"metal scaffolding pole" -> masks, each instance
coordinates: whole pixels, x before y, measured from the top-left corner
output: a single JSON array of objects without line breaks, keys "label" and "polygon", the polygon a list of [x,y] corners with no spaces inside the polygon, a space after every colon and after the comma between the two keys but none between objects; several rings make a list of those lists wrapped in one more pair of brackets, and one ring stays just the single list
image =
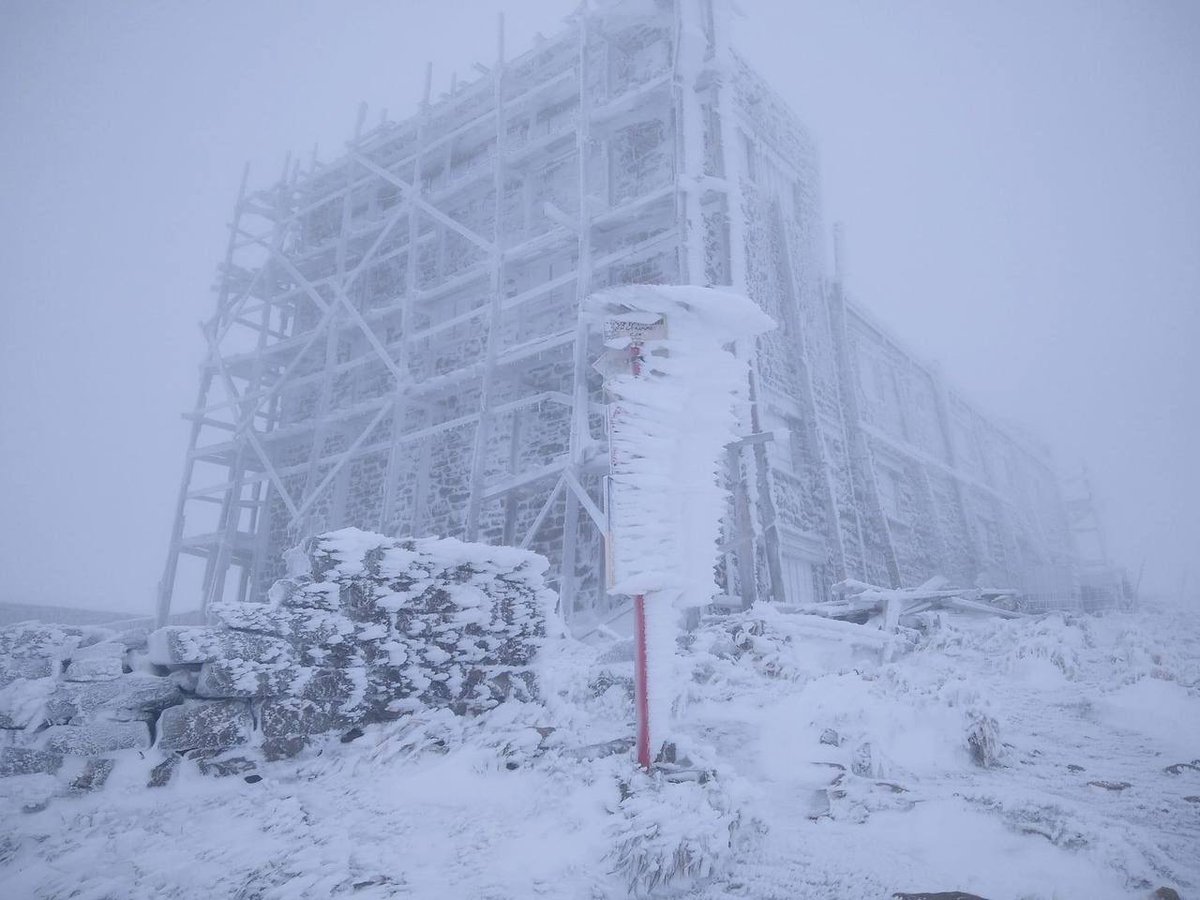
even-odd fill
[{"label": "metal scaffolding pole", "polygon": [[504,17],[500,14],[497,27],[497,56],[494,73],[495,140],[493,166],[493,208],[492,267],[485,343],[486,353],[472,456],[468,501],[465,513],[464,533],[467,540],[474,541],[478,536],[488,436],[492,421],[497,362],[500,340],[500,322],[505,271],[504,231],[503,223],[505,180],[505,161],[504,72],[505,68]]}]

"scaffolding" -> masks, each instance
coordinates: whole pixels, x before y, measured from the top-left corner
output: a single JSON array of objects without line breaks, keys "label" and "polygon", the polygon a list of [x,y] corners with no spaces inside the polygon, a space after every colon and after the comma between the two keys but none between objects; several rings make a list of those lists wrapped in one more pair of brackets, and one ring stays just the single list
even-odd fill
[{"label": "scaffolding", "polygon": [[[272,188],[238,193],[213,317],[203,326],[207,348],[159,603],[163,620],[186,583],[202,609],[227,598],[258,599],[284,571],[283,552],[315,533],[349,524],[393,534],[436,534],[535,549],[548,557],[564,615],[579,633],[615,617],[623,607],[603,591],[603,479],[607,471],[601,377],[589,365],[601,348],[577,314],[584,297],[606,286],[635,283],[723,285],[755,299],[780,327],[739,352],[752,364],[740,439],[727,451],[729,497],[718,578],[730,602],[813,599],[847,575],[880,584],[920,583],[939,570],[971,578],[991,564],[1010,571],[1060,550],[1046,532],[1061,530],[1052,509],[1056,488],[1037,499],[1028,484],[1045,482],[1045,463],[951,395],[844,295],[840,277],[824,278],[816,146],[783,102],[728,44],[725,4],[711,0],[583,3],[562,34],[508,60],[501,23],[495,62],[435,101],[428,69],[417,115],[358,132],[338,160],[289,165]],[[888,402],[870,393],[868,349],[893,367],[898,392],[920,383],[928,420],[918,428],[879,417]],[[994,432],[1008,450],[1008,481],[961,462]]]}]

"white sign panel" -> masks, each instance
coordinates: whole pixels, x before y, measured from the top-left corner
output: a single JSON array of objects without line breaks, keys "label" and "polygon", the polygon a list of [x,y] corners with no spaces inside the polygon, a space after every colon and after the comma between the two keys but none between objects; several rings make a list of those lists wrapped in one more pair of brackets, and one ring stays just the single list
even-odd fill
[{"label": "white sign panel", "polygon": [[632,374],[633,369],[632,364],[633,359],[628,349],[606,349],[592,364],[592,368],[603,376],[606,381],[618,376]]},{"label": "white sign panel", "polygon": [[603,338],[605,346],[619,348],[634,343],[642,343],[646,341],[666,339],[667,335],[666,322],[664,317],[658,315],[633,313],[626,316],[609,318],[603,323]]}]

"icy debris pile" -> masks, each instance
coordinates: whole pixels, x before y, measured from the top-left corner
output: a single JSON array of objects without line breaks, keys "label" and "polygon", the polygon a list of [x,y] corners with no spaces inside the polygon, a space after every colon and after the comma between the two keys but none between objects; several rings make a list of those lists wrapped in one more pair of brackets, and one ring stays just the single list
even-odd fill
[{"label": "icy debris pile", "polygon": [[[154,723],[162,710],[182,700],[180,688],[171,680],[134,670],[147,639],[145,630],[115,632],[100,628],[75,628],[27,622],[0,629],[0,776],[58,773],[67,757],[97,757],[125,750],[143,750],[151,746]],[[87,783],[102,782],[108,769],[92,766]]]},{"label": "icy debris pile", "polygon": [[1003,745],[999,737],[999,727],[995,718],[972,710],[966,739],[972,762],[982,768],[993,768],[999,765],[1004,752]]},{"label": "icy debris pile", "polygon": [[690,684],[683,686],[684,695],[700,695],[706,700],[733,700],[749,685],[760,685],[769,681],[802,682],[827,674],[851,671],[862,665],[876,665],[889,642],[889,636],[880,631],[814,615],[801,614],[760,601],[749,609],[737,613],[704,617],[698,628],[682,640],[685,662],[690,671]]},{"label": "icy debris pile", "polygon": [[611,872],[623,880],[629,895],[634,897],[663,896],[666,890],[675,895],[731,874],[736,853],[751,840],[741,833],[742,817],[740,806],[725,788],[710,780],[674,782],[638,774],[634,789],[622,800],[608,829],[611,845],[605,860]]},{"label": "icy debris pile", "polygon": [[32,623],[0,631],[0,774],[55,773],[67,757],[98,759],[127,750],[160,750],[149,784],[168,782],[183,756],[199,761],[201,769],[225,775],[250,769],[256,750],[270,760],[296,755],[316,736],[355,729],[422,709],[444,709],[459,716],[481,713],[508,699],[532,699],[537,688],[532,667],[555,597],[542,583],[547,562],[536,553],[435,539],[400,540],[350,529],[315,537],[305,553],[292,554],[292,575],[274,585],[268,604],[226,604],[212,611],[219,623],[209,626],[169,626],[148,634],[63,629]]}]

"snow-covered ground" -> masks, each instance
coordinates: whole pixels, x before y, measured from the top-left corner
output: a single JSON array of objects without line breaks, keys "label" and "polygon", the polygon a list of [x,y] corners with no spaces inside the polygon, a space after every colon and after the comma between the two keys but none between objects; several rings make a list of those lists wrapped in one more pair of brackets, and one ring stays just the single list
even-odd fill
[{"label": "snow-covered ground", "polygon": [[[685,655],[692,677],[677,705],[680,751],[716,779],[663,784],[635,775],[626,741],[607,756],[605,743],[633,735],[626,648],[561,647],[549,653],[547,705],[511,703],[473,721],[430,712],[256,771],[261,781],[203,776],[188,763],[166,788],[144,788],[149,763],[131,751],[99,793],[46,800],[48,775],[0,779],[0,897],[154,898],[431,897],[443,898],[624,897],[632,872],[645,887],[658,857],[703,878],[656,884],[653,896],[777,898],[885,898],[898,891],[967,891],[989,898],[1143,898],[1164,884],[1189,897],[1200,891],[1200,624],[1196,616],[1145,609],[1135,614],[1014,620],[943,615],[910,651],[883,666],[877,637],[864,628],[762,609],[702,627]],[[974,728],[979,757],[996,765],[978,766],[966,739]]]}]

